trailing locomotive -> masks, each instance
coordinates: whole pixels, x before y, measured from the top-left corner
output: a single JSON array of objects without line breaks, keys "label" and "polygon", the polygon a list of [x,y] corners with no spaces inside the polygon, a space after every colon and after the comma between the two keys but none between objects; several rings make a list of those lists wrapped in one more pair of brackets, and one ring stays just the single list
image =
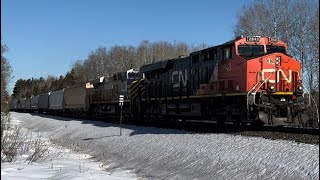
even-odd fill
[{"label": "trailing locomotive", "polygon": [[131,69],[127,71],[117,73],[110,77],[102,77],[96,80],[88,82],[93,85],[94,89],[93,93],[89,94],[90,100],[90,108],[92,113],[99,115],[104,114],[115,115],[119,115],[120,110],[119,105],[119,95],[123,95],[126,99],[124,103],[124,109],[125,115],[130,115],[134,116],[135,112],[130,105],[131,100],[130,91],[128,91],[132,84],[136,83],[138,80],[139,82],[143,81],[143,75],[136,69]]},{"label": "trailing locomotive", "polygon": [[[146,65],[141,67],[140,71],[135,69],[117,73],[110,77],[104,77],[88,82],[86,86],[43,94],[34,97],[39,97],[39,111],[55,111],[73,113],[77,112],[109,115],[119,115],[120,110],[118,102],[119,95],[124,95],[124,116],[138,118],[151,118],[164,119],[168,118],[200,120],[206,120],[220,122],[231,122],[235,124],[263,124],[273,126],[289,126],[304,127],[313,125],[308,118],[303,117],[306,106],[303,90],[303,85],[300,79],[301,63],[287,54],[287,45],[282,41],[276,38],[251,36],[249,37],[240,37],[220,45],[194,52],[187,56]],[[25,98],[14,102],[12,106],[19,110],[25,107]],[[54,106],[54,102],[58,102],[58,106]],[[46,109],[40,108],[41,103]],[[54,94],[60,95],[54,99]],[[42,95],[45,99],[42,103]]]}]

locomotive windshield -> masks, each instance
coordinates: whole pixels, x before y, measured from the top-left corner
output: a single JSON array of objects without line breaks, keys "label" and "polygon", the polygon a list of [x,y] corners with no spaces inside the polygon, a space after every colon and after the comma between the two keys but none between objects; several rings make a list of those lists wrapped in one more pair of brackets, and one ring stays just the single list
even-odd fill
[{"label": "locomotive windshield", "polygon": [[267,50],[267,53],[272,53],[277,52],[286,54],[286,50],[284,46],[276,46],[268,45],[266,46]]},{"label": "locomotive windshield", "polygon": [[264,46],[262,45],[239,45],[238,48],[238,54],[241,56],[254,56],[264,54]]},{"label": "locomotive windshield", "polygon": [[128,79],[142,79],[143,78],[142,73],[130,72],[132,73],[128,73]]}]

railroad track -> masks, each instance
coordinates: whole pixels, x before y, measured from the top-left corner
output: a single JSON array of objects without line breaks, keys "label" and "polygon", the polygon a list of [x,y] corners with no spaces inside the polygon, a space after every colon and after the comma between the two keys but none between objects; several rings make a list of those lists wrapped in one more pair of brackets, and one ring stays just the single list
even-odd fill
[{"label": "railroad track", "polygon": [[276,127],[266,126],[263,126],[259,127],[253,127],[252,130],[260,131],[264,131],[281,132],[289,133],[302,134],[319,135],[319,129],[315,128],[303,128],[287,127]]}]

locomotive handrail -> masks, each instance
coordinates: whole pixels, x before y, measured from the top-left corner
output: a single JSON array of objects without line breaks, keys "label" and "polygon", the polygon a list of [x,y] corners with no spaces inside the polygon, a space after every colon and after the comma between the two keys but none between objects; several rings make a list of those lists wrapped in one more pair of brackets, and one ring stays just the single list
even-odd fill
[{"label": "locomotive handrail", "polygon": [[308,94],[308,103],[307,107],[309,107],[311,104],[311,93],[309,92],[303,92],[302,96],[304,97],[302,98],[305,98],[305,94]]},{"label": "locomotive handrail", "polygon": [[257,89],[255,93],[261,88],[261,86],[269,80],[273,72],[272,71],[268,78],[265,79],[260,85]]},{"label": "locomotive handrail", "polygon": [[[247,93],[247,98],[249,95],[250,93],[251,95],[252,91],[256,90],[256,92],[254,92],[254,95],[260,88],[261,86],[269,80],[273,72],[271,72],[271,75],[270,73],[269,77],[262,81],[263,82],[259,81],[258,82],[258,83],[254,85],[252,89]],[[257,87],[256,89],[256,87],[260,82],[261,82],[261,83],[258,89]]]},{"label": "locomotive handrail", "polygon": [[[311,104],[311,99],[312,99],[315,105],[317,115],[317,119],[319,123],[319,110],[317,106],[317,104],[315,100],[312,96],[310,92],[308,92],[308,97],[309,95],[308,100],[309,100],[308,103],[307,107],[309,107]],[[304,95],[307,93],[303,93],[303,98],[304,96]]]}]

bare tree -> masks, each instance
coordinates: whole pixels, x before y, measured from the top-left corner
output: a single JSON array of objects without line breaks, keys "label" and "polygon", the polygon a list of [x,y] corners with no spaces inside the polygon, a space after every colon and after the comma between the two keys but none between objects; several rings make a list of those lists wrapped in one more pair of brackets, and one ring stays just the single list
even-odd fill
[{"label": "bare tree", "polygon": [[9,97],[7,89],[7,86],[12,72],[11,67],[6,57],[5,56],[5,52],[7,51],[7,47],[5,45],[1,44],[1,112],[5,111],[8,106]]},{"label": "bare tree", "polygon": [[89,79],[88,76],[89,73],[87,72],[86,71],[83,65],[83,61],[82,60],[79,60],[75,61],[72,65],[71,71],[70,72],[74,78],[75,85],[76,84],[80,84],[85,82]]},{"label": "bare tree", "polygon": [[140,42],[139,46],[137,47],[136,58],[138,62],[137,64],[141,66],[142,65],[148,64],[151,63],[152,58],[153,60],[151,49],[151,43],[149,41],[143,40],[145,41]]}]

